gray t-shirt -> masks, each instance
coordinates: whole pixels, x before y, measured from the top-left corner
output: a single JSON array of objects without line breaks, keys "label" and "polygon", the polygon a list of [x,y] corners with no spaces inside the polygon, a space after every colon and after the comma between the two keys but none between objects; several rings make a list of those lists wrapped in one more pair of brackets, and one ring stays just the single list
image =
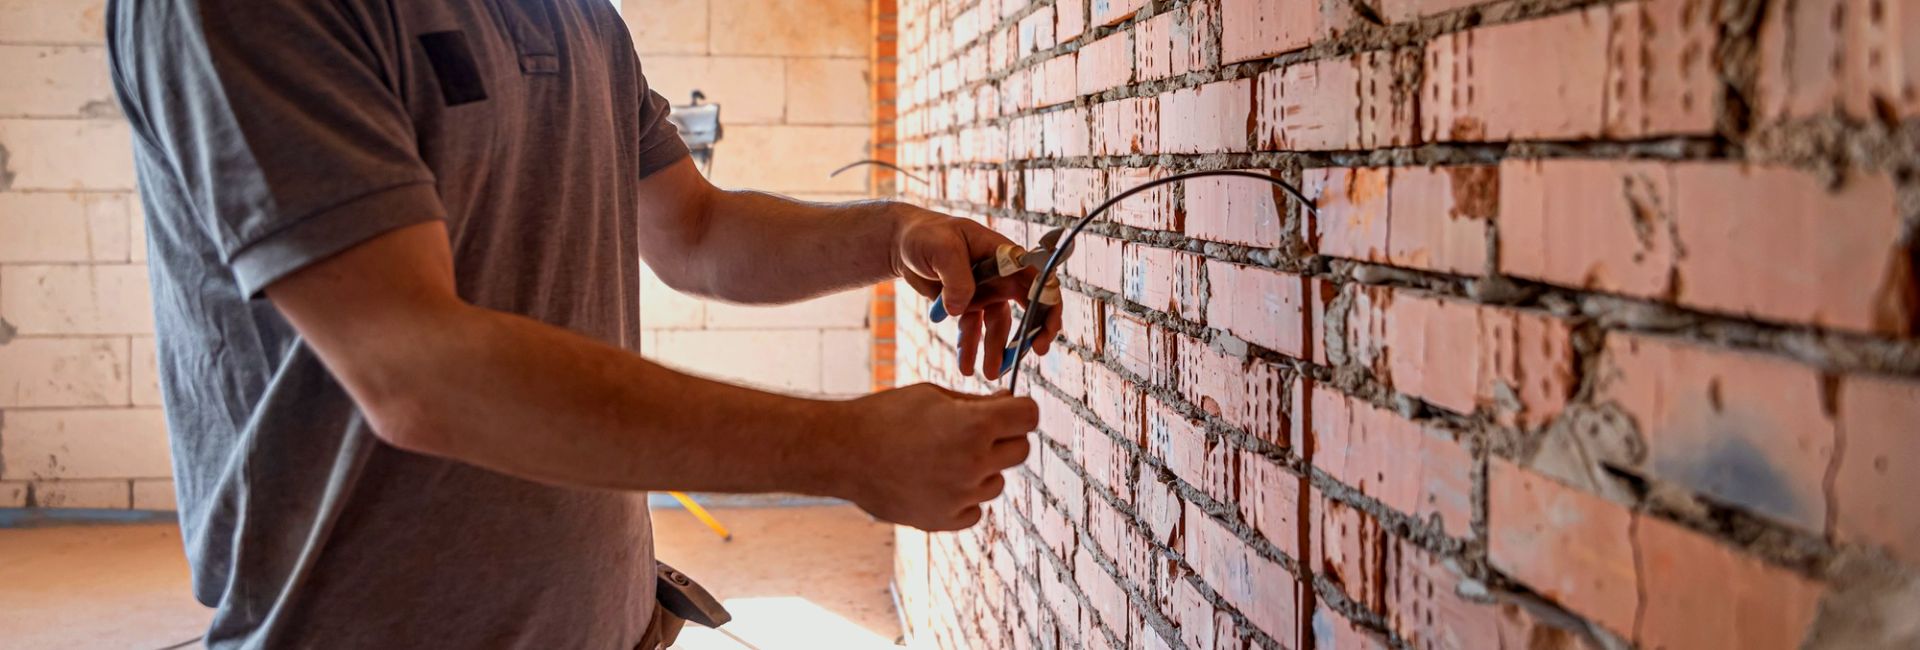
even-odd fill
[{"label": "gray t-shirt", "polygon": [[652,611],[655,577],[649,521],[641,495],[551,487],[392,448],[377,440],[346,393],[259,290],[285,275],[396,227],[443,219],[450,233],[459,293],[472,304],[542,320],[632,350],[638,339],[637,181],[685,157],[662,98],[649,90],[624,23],[607,0],[114,0],[108,22],[114,82],[134,131],[139,178],[148,218],[161,385],[168,413],[181,522],[198,600],[218,608],[207,637],[210,647],[435,648],[628,648],[638,641]]}]

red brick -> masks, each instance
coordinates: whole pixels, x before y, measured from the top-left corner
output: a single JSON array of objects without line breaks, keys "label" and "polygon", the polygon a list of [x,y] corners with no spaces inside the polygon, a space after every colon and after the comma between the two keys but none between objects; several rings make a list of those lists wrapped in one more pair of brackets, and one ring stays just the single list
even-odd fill
[{"label": "red brick", "polygon": [[1633,515],[1624,507],[1533,473],[1497,456],[1490,461],[1488,494],[1489,560],[1494,567],[1568,609],[1601,624],[1616,633],[1630,635],[1635,625],[1638,586],[1634,551],[1630,537]]},{"label": "red brick", "polygon": [[1187,534],[1184,539],[1184,553],[1188,562],[1209,586],[1260,630],[1277,639],[1292,639],[1298,628],[1299,607],[1298,586],[1291,574],[1278,564],[1257,554],[1231,532],[1210,518],[1197,506],[1188,504],[1186,516]]},{"label": "red brick", "polygon": [[1240,483],[1241,492],[1236,500],[1242,517],[1251,527],[1288,557],[1297,560],[1301,560],[1300,535],[1303,513],[1301,506],[1302,492],[1307,489],[1305,479],[1283,468],[1274,461],[1262,455],[1241,449],[1238,453],[1242,475]]},{"label": "red brick", "polygon": [[1392,508],[1423,522],[1435,523],[1448,536],[1465,536],[1471,528],[1474,458],[1445,431],[1408,420],[1398,414],[1349,397],[1321,384],[1312,388],[1312,416],[1310,424],[1316,440],[1313,464],[1331,477]]},{"label": "red brick", "polygon": [[1088,405],[1107,426],[1138,445],[1144,443],[1143,391],[1103,365],[1091,363],[1088,367]]},{"label": "red brick", "polygon": [[[1107,219],[1114,222],[1150,230],[1180,230],[1182,225],[1181,216],[1173,201],[1173,192],[1170,186],[1162,185],[1143,191],[1115,204],[1109,209]],[[1163,169],[1114,168],[1108,170],[1107,183],[1110,197],[1141,184],[1167,175]]]},{"label": "red brick", "polygon": [[[1292,200],[1278,187],[1247,178],[1209,177],[1184,181],[1185,197],[1186,231],[1190,236],[1208,240],[1266,248],[1278,247],[1282,242],[1283,218],[1278,206],[1291,204]],[[1248,170],[1271,175],[1275,173],[1265,170]]]},{"label": "red brick", "polygon": [[1335,168],[1308,170],[1305,177],[1308,194],[1317,201],[1313,242],[1321,254],[1443,272],[1476,275],[1486,272],[1488,230],[1497,208],[1497,177],[1493,168],[1482,166],[1455,166],[1439,168]]},{"label": "red brick", "polygon": [[1157,104],[1153,97],[1136,97],[1098,104],[1092,108],[1094,139],[1093,155],[1118,156],[1156,153],[1159,146]]},{"label": "red brick", "polygon": [[1378,10],[1380,15],[1390,23],[1405,22],[1421,17],[1442,13],[1456,9],[1486,2],[1488,0],[1381,0]]},{"label": "red brick", "polygon": [[1054,173],[1055,186],[1054,211],[1074,217],[1082,216],[1101,202],[1107,193],[1105,172],[1097,169],[1076,168],[1072,169],[1057,169]]},{"label": "red brick", "polygon": [[1839,398],[1839,436],[1845,442],[1833,487],[1833,502],[1836,508],[1833,535],[1842,542],[1883,546],[1896,559],[1910,566],[1920,566],[1920,509],[1913,507],[1911,495],[1920,494],[1920,445],[1920,382],[1871,377],[1850,377],[1841,386]]},{"label": "red brick", "polygon": [[1765,516],[1815,532],[1823,532],[1828,513],[1823,483],[1835,446],[1835,425],[1822,407],[1823,382],[1818,372],[1796,363],[1755,354],[1720,350],[1670,339],[1615,333],[1607,337],[1602,372],[1611,379],[1601,384],[1596,401],[1616,403],[1631,417],[1647,446],[1649,470],[1656,476]]},{"label": "red brick", "polygon": [[[1089,634],[1098,635],[1097,631],[1081,629],[1077,622],[1081,620],[1080,602],[1073,592],[1070,584],[1062,581],[1049,562],[1041,562],[1037,569],[1041,583],[1040,594],[1049,610],[1061,621],[1073,622],[1062,626],[1062,633],[1077,639]],[[1064,556],[1070,560],[1074,555]]]},{"label": "red brick", "polygon": [[[1182,251],[1128,243],[1123,250],[1124,262],[1122,295],[1128,300],[1154,310],[1164,312],[1173,311],[1176,303],[1174,291],[1177,257],[1192,255]],[[1141,376],[1154,376],[1143,372]]]},{"label": "red brick", "polygon": [[1210,290],[1206,311],[1206,321],[1209,326],[1226,331],[1245,341],[1298,358],[1305,357],[1306,304],[1302,277],[1263,268],[1209,260],[1206,265]]},{"label": "red brick", "polygon": [[[1075,558],[1074,565],[1076,582],[1094,612],[1098,613],[1102,625],[1116,632],[1124,644],[1128,630],[1128,622],[1132,614],[1132,604],[1124,589],[1082,548]],[[1085,631],[1085,638],[1094,639],[1104,637],[1096,630],[1089,628]]]},{"label": "red brick", "polygon": [[1122,243],[1113,239],[1084,232],[1074,241],[1074,253],[1067,263],[1069,274],[1093,286],[1116,293],[1123,292],[1124,250]]},{"label": "red brick", "polygon": [[1148,452],[1159,459],[1177,478],[1217,501],[1229,502],[1239,497],[1239,478],[1238,457],[1228,445],[1207,437],[1201,425],[1175,412],[1157,400],[1149,400],[1147,405],[1148,417]]},{"label": "red brick", "polygon": [[1388,545],[1389,584],[1386,611],[1389,626],[1414,650],[1538,649],[1567,650],[1601,650],[1585,641],[1586,630],[1567,630],[1564,614],[1556,612],[1542,616],[1518,602],[1484,603],[1469,599],[1461,593],[1468,580],[1454,561],[1436,556],[1404,540],[1392,539]]},{"label": "red brick", "polygon": [[[1117,444],[1107,433],[1091,426],[1080,426],[1073,447],[1076,459],[1092,482],[1114,494],[1124,502],[1131,502],[1132,492],[1129,482],[1133,476],[1134,459],[1131,452]],[[1100,502],[1101,498],[1092,498],[1092,502]]]},{"label": "red brick", "polygon": [[1129,314],[1116,312],[1106,321],[1105,354],[1128,371],[1157,385],[1171,384],[1176,353],[1170,333]]},{"label": "red brick", "polygon": [[1322,25],[1318,0],[1221,0],[1222,28],[1221,39],[1222,63],[1232,63],[1263,58],[1305,47],[1323,35],[1327,27]]},{"label": "red brick", "polygon": [[1091,353],[1097,354],[1101,350],[1104,327],[1104,305],[1098,301],[1078,292],[1062,291],[1062,335],[1064,339],[1081,346]]},{"label": "red brick", "polygon": [[1134,28],[1134,54],[1135,76],[1139,81],[1157,80],[1171,75],[1173,54],[1171,36],[1176,18],[1184,18],[1185,9],[1177,9],[1158,14],[1136,24]]},{"label": "red brick", "polygon": [[1193,88],[1172,91],[1158,96],[1160,151],[1164,153],[1207,153],[1248,151],[1252,112],[1252,80],[1242,79],[1212,83]]},{"label": "red brick", "polygon": [[1104,26],[1112,25],[1128,19],[1147,5],[1147,0],[1091,0],[1091,17],[1093,25]]},{"label": "red brick", "polygon": [[1535,20],[1484,27],[1437,37],[1427,45],[1421,94],[1422,135],[1426,141],[1492,141],[1512,139],[1578,139],[1601,134],[1608,65],[1609,12],[1604,5]]},{"label": "red brick", "polygon": [[1373,516],[1358,508],[1329,499],[1318,491],[1313,490],[1311,530],[1313,535],[1312,550],[1316,557],[1312,565],[1315,572],[1339,587],[1354,602],[1373,611],[1381,611],[1385,608],[1386,534]]},{"label": "red brick", "polygon": [[[1034,524],[1042,545],[1055,555],[1061,557],[1070,557],[1078,543],[1078,536],[1073,523],[1066,514],[1055,508],[1041,505],[1037,500],[1029,517]],[[1052,455],[1049,451],[1041,450],[1041,454]]]},{"label": "red brick", "polygon": [[1155,542],[1166,544],[1174,542],[1173,534],[1179,527],[1184,506],[1170,485],[1161,482],[1151,475],[1151,470],[1143,468],[1142,479],[1136,483],[1134,504],[1140,518],[1147,523],[1146,531]]},{"label": "red brick", "polygon": [[1054,211],[1055,179],[1055,169],[1029,169],[1022,172],[1022,194],[1024,210],[1044,213]]},{"label": "red brick", "polygon": [[1676,200],[1667,166],[1661,163],[1569,160],[1506,160],[1499,166],[1500,241],[1498,267],[1502,273],[1561,285],[1647,298],[1669,296],[1675,249],[1673,238]]},{"label": "red brick", "polygon": [[1091,130],[1088,113],[1085,109],[1073,108],[1048,113],[1043,116],[1043,153],[1050,157],[1076,157],[1089,155],[1092,151]]},{"label": "red brick", "polygon": [[1198,650],[1220,647],[1216,642],[1222,637],[1231,638],[1233,634],[1233,624],[1231,619],[1203,597],[1198,589],[1185,580],[1177,580],[1172,585],[1171,610],[1168,617],[1178,626],[1180,637],[1185,647]]},{"label": "red brick", "polygon": [[1040,431],[1048,438],[1063,445],[1073,444],[1080,426],[1079,418],[1068,403],[1046,391],[1035,391],[1031,394],[1040,409]]},{"label": "red brick", "polygon": [[1054,6],[1057,14],[1056,27],[1057,41],[1064,43],[1072,40],[1084,33],[1087,27],[1087,17],[1084,3],[1077,0],[1070,0],[1063,2],[1056,2]]},{"label": "red brick", "polygon": [[1482,407],[1490,409],[1503,424],[1532,428],[1544,424],[1561,410],[1571,395],[1574,380],[1570,325],[1564,320],[1539,312],[1484,306],[1402,290],[1361,288],[1347,321],[1349,353],[1362,364],[1370,367],[1397,390],[1460,413],[1470,413]]},{"label": "red brick", "polygon": [[1650,0],[1611,6],[1612,34],[1605,120],[1606,133],[1611,137],[1629,138],[1671,134],[1706,133],[1713,131],[1720,83],[1714,64],[1718,25],[1714,5],[1696,0]]},{"label": "red brick", "polygon": [[1034,107],[1045,107],[1073,101],[1076,96],[1078,87],[1075,55],[1070,53],[1051,58],[1033,67],[1034,73],[1032,90]]},{"label": "red brick", "polygon": [[1199,340],[1181,336],[1174,336],[1178,351],[1179,389],[1183,397],[1205,412],[1217,416],[1255,437],[1280,446],[1290,446],[1292,415],[1301,413],[1302,392],[1298,390],[1299,380],[1292,381],[1295,390],[1288,390],[1288,382],[1280,367],[1260,360],[1231,356]]},{"label": "red brick", "polygon": [[[1783,168],[1749,168],[1723,163],[1676,164],[1673,173],[1678,196],[1678,243],[1687,254],[1678,257],[1676,267],[1681,279],[1678,301],[1711,310],[1860,331],[1905,336],[1911,329],[1915,302],[1912,270],[1900,241],[1901,218],[1895,205],[1892,179],[1880,174],[1853,177],[1835,191],[1828,191],[1816,174]],[[1845,227],[1835,225],[1835,218],[1845,218]],[[1751,227],[1759,219],[1769,227]]]},{"label": "red brick", "polygon": [[1303,192],[1314,201],[1317,216],[1302,223],[1310,227],[1307,239],[1318,254],[1382,263],[1387,262],[1389,218],[1389,184],[1392,170],[1388,168],[1318,168],[1303,171]]},{"label": "red brick", "polygon": [[1824,591],[1817,583],[1744,555],[1713,540],[1663,520],[1641,516],[1633,540],[1639,549],[1645,601],[1638,629],[1640,647],[1655,649],[1723,647],[1757,650],[1788,650],[1802,647]]},{"label": "red brick", "polygon": [[[1085,522],[1085,482],[1073,469],[1070,464],[1051,451],[1042,449],[1036,455],[1040,456],[1043,467],[1042,481],[1046,489],[1058,502],[1067,518],[1076,522]],[[1061,556],[1069,556],[1071,551],[1070,545]]]},{"label": "red brick", "polygon": [[1089,43],[1078,50],[1078,93],[1084,95],[1095,94],[1127,85],[1133,80],[1133,49],[1130,32],[1122,31]]},{"label": "red brick", "polygon": [[1337,612],[1320,603],[1313,612],[1312,627],[1314,647],[1332,650],[1385,650],[1390,647],[1386,639],[1378,633],[1361,627]]},{"label": "red brick", "polygon": [[1862,2],[1858,0],[1804,0],[1795,3],[1768,3],[1760,25],[1758,91],[1756,106],[1760,119],[1770,121],[1838,114],[1857,120],[1910,117],[1920,113],[1920,14],[1911,5],[1900,2]]},{"label": "red brick", "polygon": [[1172,272],[1173,282],[1173,304],[1168,310],[1190,321],[1201,321],[1205,315],[1209,290],[1205,275],[1206,270],[1205,259],[1195,254],[1181,252],[1174,255]]},{"label": "red brick", "polygon": [[1047,6],[1037,12],[1029,13],[1020,20],[1020,57],[1041,50],[1051,50],[1054,45],[1054,8]]},{"label": "red brick", "polygon": [[1412,95],[1393,92],[1396,68],[1414,66],[1411,52],[1371,52],[1347,57],[1301,63],[1263,73],[1258,78],[1259,109],[1257,141],[1261,150],[1333,150],[1403,145],[1412,143]]}]

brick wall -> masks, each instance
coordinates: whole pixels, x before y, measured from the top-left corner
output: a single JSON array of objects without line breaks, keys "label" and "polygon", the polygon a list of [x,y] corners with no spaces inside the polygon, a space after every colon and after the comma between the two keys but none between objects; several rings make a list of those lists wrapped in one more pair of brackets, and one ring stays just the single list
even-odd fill
[{"label": "brick wall", "polygon": [[[772,191],[811,200],[842,201],[869,197],[868,176],[858,172],[828,178],[828,173],[847,163],[869,157],[874,118],[869,74],[873,28],[869,0],[624,0],[621,6],[652,86],[674,103],[685,104],[695,88],[720,105],[725,135],[716,148],[710,175],[716,185]],[[873,384],[873,341],[869,328],[874,292],[848,292],[786,307],[748,307],[698,299],[673,291],[648,271],[642,279],[642,352],[649,357],[694,372],[791,392],[843,394],[863,393]]]},{"label": "brick wall", "polygon": [[135,192],[129,132],[117,109],[108,80],[102,24],[104,1],[17,0],[0,2],[0,507],[173,508],[166,434],[155,381],[151,305],[147,287],[143,218]]},{"label": "brick wall", "polygon": [[[1319,210],[1314,218],[1264,184],[1201,179],[1140,195],[1082,237],[1064,276],[1065,343],[1021,377],[1042,407],[1040,444],[979,527],[954,535],[900,531],[896,580],[913,637],[946,647],[1313,648],[1676,648],[1914,647],[1920,639],[1907,613],[1920,591],[1920,482],[1920,345],[1915,345],[1915,229],[1920,217],[1920,4],[1909,0],[1527,0],[900,0],[899,160],[932,183],[903,185],[918,201],[979,220],[1023,243],[1137,181],[1189,169],[1263,169],[1302,186]],[[989,389],[952,371],[955,331],[925,324],[926,299],[898,289],[898,379]]]}]

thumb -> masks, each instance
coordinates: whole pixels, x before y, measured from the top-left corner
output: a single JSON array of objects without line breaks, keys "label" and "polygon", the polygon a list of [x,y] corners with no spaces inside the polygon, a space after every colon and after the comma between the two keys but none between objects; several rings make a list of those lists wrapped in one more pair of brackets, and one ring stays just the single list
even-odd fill
[{"label": "thumb", "polygon": [[976,288],[972,274],[972,261],[969,257],[969,249],[964,234],[954,233],[946,242],[932,247],[926,252],[928,265],[941,285],[941,297],[947,312],[956,316],[966,311],[970,304]]}]

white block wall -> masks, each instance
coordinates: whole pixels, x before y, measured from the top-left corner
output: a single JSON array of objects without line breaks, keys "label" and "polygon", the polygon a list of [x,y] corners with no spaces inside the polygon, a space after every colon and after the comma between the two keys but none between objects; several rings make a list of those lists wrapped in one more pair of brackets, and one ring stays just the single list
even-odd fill
[{"label": "white block wall", "polygon": [[[811,200],[835,201],[867,198],[866,173],[849,173],[830,179],[827,172],[868,155],[871,127],[868,64],[870,19],[867,0],[623,0],[622,10],[641,54],[643,68],[654,88],[676,103],[685,103],[695,88],[720,105],[725,134],[715,153],[710,176],[720,186],[768,190]],[[871,382],[868,315],[871,291],[860,290],[779,308],[746,307],[696,299],[673,291],[648,272],[643,283],[643,351],[649,357],[689,371],[792,392],[842,395],[868,392]]]},{"label": "white block wall", "polygon": [[100,0],[0,0],[0,507],[173,508],[166,432],[153,373],[152,309],[147,287],[143,226],[135,190],[128,130],[115,105],[107,75]]},{"label": "white block wall", "polygon": [[[103,39],[104,0],[0,0],[0,508],[25,507],[172,509],[173,501],[166,433],[155,380],[151,301],[147,288],[143,216],[136,196],[129,133],[111,94]],[[865,1],[627,0],[624,10],[657,87],[679,102],[696,86],[724,105],[728,132],[712,169],[716,182],[829,201],[865,197],[864,173],[829,181],[825,172],[866,155],[868,118],[865,51],[868,29]],[[859,393],[868,386],[867,305],[870,293],[859,291],[783,308],[752,308],[691,300],[649,278],[643,287],[644,353],[687,370],[800,393]]]}]

